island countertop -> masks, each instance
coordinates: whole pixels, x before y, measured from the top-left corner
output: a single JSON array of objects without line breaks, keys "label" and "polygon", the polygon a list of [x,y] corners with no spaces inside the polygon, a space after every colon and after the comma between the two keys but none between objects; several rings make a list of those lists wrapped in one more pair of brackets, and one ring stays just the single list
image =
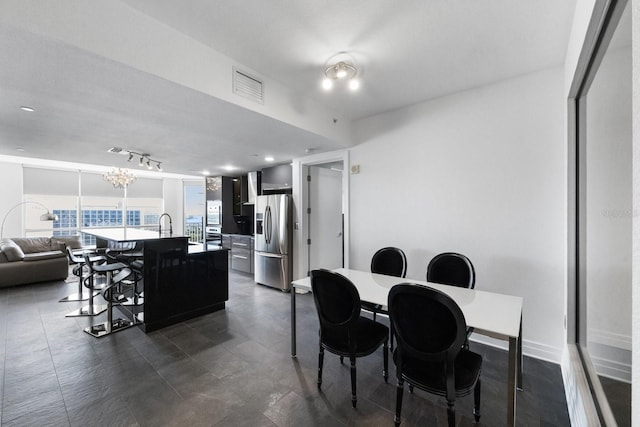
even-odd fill
[{"label": "island countertop", "polygon": [[97,228],[83,229],[82,233],[88,234],[104,240],[115,242],[125,242],[151,240],[168,238],[183,237],[185,236],[171,235],[166,232],[161,233],[154,231],[136,228]]}]

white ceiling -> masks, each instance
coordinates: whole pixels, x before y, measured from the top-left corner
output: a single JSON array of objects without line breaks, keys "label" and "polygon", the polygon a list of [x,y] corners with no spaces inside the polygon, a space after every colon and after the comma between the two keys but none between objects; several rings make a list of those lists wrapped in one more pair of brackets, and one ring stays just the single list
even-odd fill
[{"label": "white ceiling", "polygon": [[[348,1],[252,0],[235,1],[183,0],[122,0],[126,4],[221,53],[355,120],[440,96],[563,64],[576,0],[429,0],[352,0]],[[307,148],[326,151],[342,148],[341,144],[221,100],[55,40],[18,29],[10,24],[0,24],[0,154],[76,161],[111,166],[127,166],[104,150],[116,145],[153,154],[169,172],[190,173],[206,169],[222,174],[221,165],[232,164],[244,172],[265,166],[264,154],[273,154],[279,162],[304,155]],[[327,93],[320,88],[322,71],[330,57],[341,51],[350,52],[359,68],[363,84],[357,93],[337,90]],[[25,113],[16,108],[22,105],[36,106],[36,113]]]}]

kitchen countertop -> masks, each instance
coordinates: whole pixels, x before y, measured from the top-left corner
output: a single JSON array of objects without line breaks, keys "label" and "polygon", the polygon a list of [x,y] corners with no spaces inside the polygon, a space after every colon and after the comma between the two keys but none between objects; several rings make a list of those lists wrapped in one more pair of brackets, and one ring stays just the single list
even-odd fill
[{"label": "kitchen countertop", "polygon": [[209,245],[205,248],[203,244],[199,243],[195,244],[191,243],[188,246],[188,253],[190,254],[194,254],[208,252],[223,251],[227,251],[230,249],[215,245]]}]

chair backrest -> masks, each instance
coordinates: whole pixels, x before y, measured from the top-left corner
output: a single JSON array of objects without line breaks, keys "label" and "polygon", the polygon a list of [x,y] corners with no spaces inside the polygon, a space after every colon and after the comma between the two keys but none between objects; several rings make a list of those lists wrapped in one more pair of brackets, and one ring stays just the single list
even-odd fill
[{"label": "chair backrest", "polygon": [[449,296],[435,289],[425,286],[407,283],[402,283],[391,288],[388,297],[389,316],[392,323],[397,341],[399,364],[405,356],[427,361],[441,361],[452,370],[454,362],[466,339],[466,321],[460,308]]},{"label": "chair backrest", "polygon": [[470,260],[464,255],[457,253],[447,252],[436,255],[429,263],[427,269],[426,278],[428,282],[451,285],[473,289],[475,285],[475,270]]},{"label": "chair backrest", "polygon": [[371,272],[404,278],[406,276],[407,266],[406,256],[401,249],[394,247],[386,247],[378,250],[373,256],[371,262]]},{"label": "chair backrest", "polygon": [[319,269],[311,271],[311,284],[314,301],[320,322],[321,336],[326,329],[331,329],[344,328],[349,329],[355,325],[360,315],[361,305],[359,294],[354,284],[347,278],[337,273],[323,269]]},{"label": "chair backrest", "polygon": [[82,254],[84,255],[83,256],[85,264],[88,268],[90,274],[96,273],[93,267],[93,263],[91,262],[90,255],[90,254],[86,252]]},{"label": "chair backrest", "polygon": [[72,264],[77,264],[84,263],[84,258],[80,256],[75,255],[70,247],[65,245],[65,248],[68,259]]}]

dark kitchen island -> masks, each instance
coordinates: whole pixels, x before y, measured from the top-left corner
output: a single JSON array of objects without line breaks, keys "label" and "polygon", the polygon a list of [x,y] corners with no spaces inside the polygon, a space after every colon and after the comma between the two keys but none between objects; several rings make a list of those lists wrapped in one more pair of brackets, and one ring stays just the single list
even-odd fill
[{"label": "dark kitchen island", "polygon": [[129,229],[124,232],[120,229],[102,229],[100,230],[86,230],[87,233],[96,236],[97,247],[113,246],[127,242],[142,242],[144,263],[143,276],[144,302],[142,312],[138,314],[138,319],[142,321],[139,325],[146,333],[173,324],[208,313],[224,309],[228,296],[228,249],[209,245],[189,244],[187,237],[173,237],[161,236],[156,232]]},{"label": "dark kitchen island", "polygon": [[144,242],[144,320],[142,327],[144,331],[148,332],[195,317],[223,309],[228,298],[228,249],[220,248],[208,249],[201,245],[188,245],[186,237],[181,239],[159,239]]}]

